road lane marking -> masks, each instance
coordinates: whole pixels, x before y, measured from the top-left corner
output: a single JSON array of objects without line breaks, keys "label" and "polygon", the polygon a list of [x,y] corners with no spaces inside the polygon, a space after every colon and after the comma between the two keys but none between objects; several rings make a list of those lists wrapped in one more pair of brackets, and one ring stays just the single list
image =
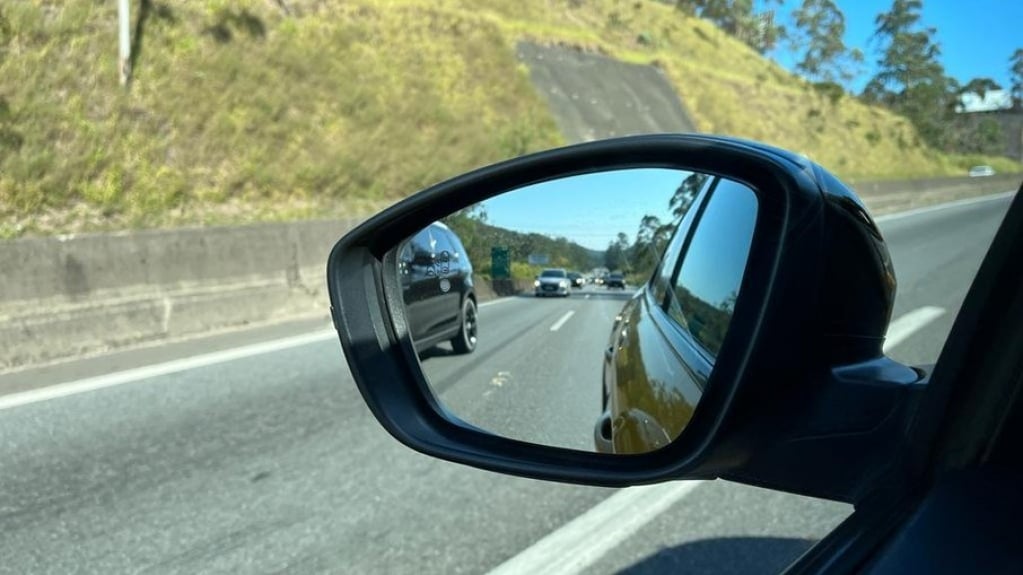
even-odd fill
[{"label": "road lane marking", "polygon": [[575,312],[574,310],[570,310],[560,317],[550,328],[550,332],[556,332],[573,316]]},{"label": "road lane marking", "polygon": [[517,298],[511,297],[503,297],[492,300],[486,301],[477,305],[478,308],[482,308],[508,302],[513,300]]},{"label": "road lane marking", "polygon": [[960,207],[1012,197],[1017,191],[1010,191],[1001,193],[986,195],[974,198],[969,198],[947,202],[939,204],[912,209],[890,214],[882,215],[874,218],[875,223],[879,223],[933,212],[951,208]]},{"label": "road lane marking", "polygon": [[697,488],[703,481],[678,481],[654,485],[624,488],[544,537],[529,547],[490,571],[490,575],[511,575],[543,573],[557,573],[563,575],[577,574],[594,564],[615,547],[630,537],[646,524]]},{"label": "road lane marking", "polygon": [[925,306],[907,313],[891,322],[888,328],[885,342],[883,347],[885,352],[897,346],[918,331],[944,314],[946,310],[940,307],[932,306]]},{"label": "road lane marking", "polygon": [[112,373],[68,382],[32,390],[0,396],[0,410],[12,408],[34,403],[144,380],[156,377],[289,349],[333,339],[337,342],[337,333],[331,329],[224,350]]}]

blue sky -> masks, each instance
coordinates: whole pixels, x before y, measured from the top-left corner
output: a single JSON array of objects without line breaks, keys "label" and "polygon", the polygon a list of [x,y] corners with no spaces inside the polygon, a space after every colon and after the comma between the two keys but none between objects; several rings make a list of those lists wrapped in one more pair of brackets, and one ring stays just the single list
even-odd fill
[{"label": "blue sky", "polygon": [[[942,49],[942,61],[947,74],[964,83],[975,77],[990,77],[1007,89],[1009,82],[1009,57],[1015,49],[1023,47],[1023,0],[923,0],[922,25],[937,28],[936,38]],[[890,10],[892,0],[836,0],[846,17],[846,45],[862,49],[866,57],[862,76],[852,83],[854,91],[859,92],[875,71],[875,63],[878,57],[876,42],[871,42],[876,14]],[[801,0],[786,0],[781,8],[776,8],[776,18],[787,26],[791,24],[790,12],[801,4]],[[791,69],[799,58],[784,46],[770,55],[780,64]]]},{"label": "blue sky", "polygon": [[483,203],[489,224],[521,232],[532,232],[568,238],[588,248],[602,250],[621,232],[627,233],[630,241],[634,240],[641,219],[648,214],[658,216],[664,223],[670,219],[669,201],[679,185],[690,173],[677,170],[644,168],[602,172],[554,180],[526,187],[495,197]]}]

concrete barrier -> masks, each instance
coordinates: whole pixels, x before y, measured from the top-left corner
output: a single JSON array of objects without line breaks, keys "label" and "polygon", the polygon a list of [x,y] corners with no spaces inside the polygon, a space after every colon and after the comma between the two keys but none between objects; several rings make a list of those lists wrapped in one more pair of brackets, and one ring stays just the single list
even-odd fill
[{"label": "concrete barrier", "polygon": [[297,317],[321,315],[327,320],[329,307],[325,291],[325,262],[333,243],[356,223],[352,221],[315,221],[235,227],[200,228],[8,240],[0,245],[0,288],[0,370],[136,344]]},{"label": "concrete barrier", "polygon": [[1019,189],[1023,174],[1000,174],[995,176],[975,178],[966,177],[938,178],[914,180],[867,182],[854,182],[850,184],[875,216],[956,200]]}]

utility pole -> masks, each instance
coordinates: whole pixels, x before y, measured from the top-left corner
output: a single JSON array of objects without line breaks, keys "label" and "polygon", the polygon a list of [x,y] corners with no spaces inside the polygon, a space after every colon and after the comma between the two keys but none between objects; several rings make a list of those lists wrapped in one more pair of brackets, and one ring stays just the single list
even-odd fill
[{"label": "utility pole", "polygon": [[118,0],[119,32],[119,61],[120,83],[123,86],[127,86],[131,76],[131,52],[130,29],[130,21],[129,10],[130,0]]}]

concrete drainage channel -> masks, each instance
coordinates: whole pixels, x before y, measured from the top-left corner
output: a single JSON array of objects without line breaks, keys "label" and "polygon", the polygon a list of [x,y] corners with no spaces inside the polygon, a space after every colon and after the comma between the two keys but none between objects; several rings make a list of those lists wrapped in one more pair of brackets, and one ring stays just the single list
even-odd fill
[{"label": "concrete drainage channel", "polygon": [[[339,237],[358,223],[353,219],[213,228],[130,232],[43,238],[24,238],[0,242],[0,339],[0,372],[145,343],[197,336],[221,330],[319,316],[326,322],[329,308],[324,273],[328,252]],[[532,82],[545,98],[567,141],[576,142],[637,133],[693,131],[694,127],[673,89],[657,68],[623,63],[561,47],[545,47],[524,43],[517,46],[518,57],[529,66]],[[1019,176],[855,184],[873,213],[888,213],[966,197],[1017,189]],[[532,282],[477,282],[481,300],[529,291]]]}]

